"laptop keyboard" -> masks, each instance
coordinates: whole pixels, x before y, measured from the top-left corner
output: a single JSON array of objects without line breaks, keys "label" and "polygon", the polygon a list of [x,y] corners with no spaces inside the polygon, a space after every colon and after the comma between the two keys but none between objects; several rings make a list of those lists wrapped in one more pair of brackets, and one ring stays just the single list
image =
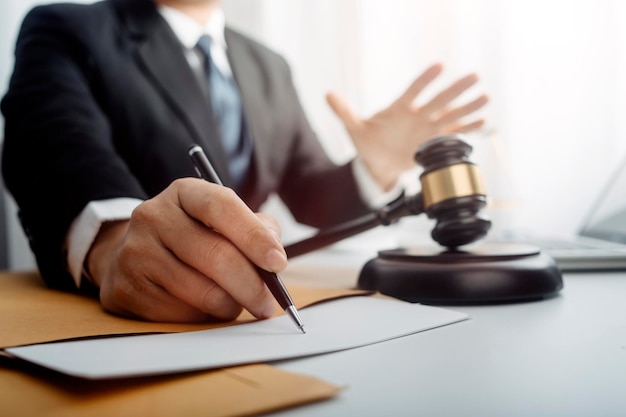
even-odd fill
[{"label": "laptop keyboard", "polygon": [[579,242],[561,241],[553,240],[541,240],[532,242],[534,244],[547,250],[558,250],[581,249],[611,250],[606,248],[600,248],[596,246],[583,243]]},{"label": "laptop keyboard", "polygon": [[563,255],[567,254],[569,256],[583,256],[592,254],[595,256],[606,256],[610,257],[615,256],[624,256],[624,246],[613,245],[609,243],[596,245],[588,243],[576,241],[554,240],[535,240],[528,243],[539,247],[554,256]]}]

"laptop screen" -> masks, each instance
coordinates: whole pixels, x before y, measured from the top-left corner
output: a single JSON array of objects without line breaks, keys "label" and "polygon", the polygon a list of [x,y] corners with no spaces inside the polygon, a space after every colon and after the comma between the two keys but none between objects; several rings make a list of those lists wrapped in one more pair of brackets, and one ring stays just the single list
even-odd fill
[{"label": "laptop screen", "polygon": [[626,159],[621,163],[616,172],[610,179],[587,219],[583,228],[580,232],[581,235],[594,238],[622,243],[626,243]]}]

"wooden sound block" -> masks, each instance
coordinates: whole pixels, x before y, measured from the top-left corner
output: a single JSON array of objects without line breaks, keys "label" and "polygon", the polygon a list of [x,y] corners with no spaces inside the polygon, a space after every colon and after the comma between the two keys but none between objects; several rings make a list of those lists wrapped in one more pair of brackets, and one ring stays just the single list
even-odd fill
[{"label": "wooden sound block", "polygon": [[563,287],[561,272],[552,258],[534,246],[517,244],[489,244],[485,243],[467,250],[441,250],[431,247],[417,247],[380,251],[378,257],[367,262],[360,272],[358,288],[379,291],[384,294],[408,301],[429,304],[477,304],[510,302],[535,300],[555,296]]}]

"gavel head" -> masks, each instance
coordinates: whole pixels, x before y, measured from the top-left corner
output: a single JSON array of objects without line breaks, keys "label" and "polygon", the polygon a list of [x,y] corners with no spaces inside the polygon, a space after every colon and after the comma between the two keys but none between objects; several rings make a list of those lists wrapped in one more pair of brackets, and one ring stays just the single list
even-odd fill
[{"label": "gavel head", "polygon": [[441,245],[452,249],[470,243],[485,237],[491,226],[491,221],[479,213],[486,205],[486,195],[480,174],[477,166],[468,160],[473,148],[465,142],[461,134],[452,134],[432,138],[421,146],[415,156],[415,161],[424,168],[423,172],[420,176],[422,200],[424,211],[428,217],[436,220],[436,224],[431,234],[433,239]]}]

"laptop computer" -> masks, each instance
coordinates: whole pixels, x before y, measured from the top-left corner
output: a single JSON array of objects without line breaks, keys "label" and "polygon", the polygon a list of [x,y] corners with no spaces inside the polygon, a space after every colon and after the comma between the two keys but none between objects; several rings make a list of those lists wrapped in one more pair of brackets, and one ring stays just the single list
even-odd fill
[{"label": "laptop computer", "polygon": [[626,270],[626,159],[624,159],[615,172],[610,178],[576,235],[569,237],[545,238],[533,236],[526,238],[516,236],[513,240],[534,245],[540,247],[544,252],[553,257],[562,271],[589,271],[612,270]]}]

